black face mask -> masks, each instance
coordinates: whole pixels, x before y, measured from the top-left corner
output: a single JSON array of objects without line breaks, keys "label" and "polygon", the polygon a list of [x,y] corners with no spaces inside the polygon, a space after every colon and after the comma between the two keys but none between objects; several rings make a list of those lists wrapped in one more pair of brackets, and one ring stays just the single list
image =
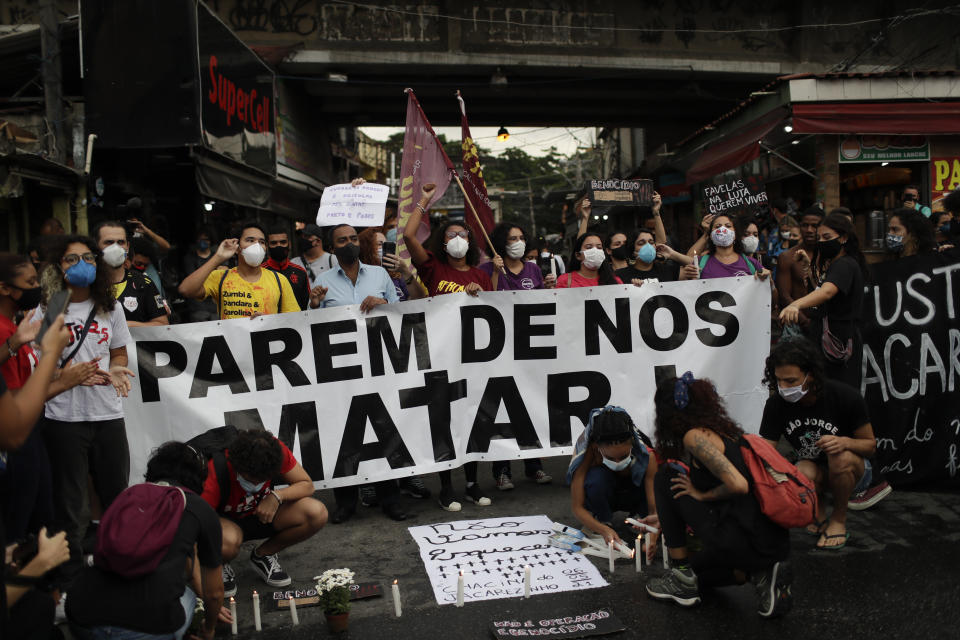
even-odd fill
[{"label": "black face mask", "polygon": [[820,241],[818,244],[820,255],[824,258],[829,260],[835,257],[839,253],[842,248],[842,245],[838,237],[827,241]]},{"label": "black face mask", "polygon": [[351,243],[336,248],[334,252],[340,264],[346,265],[350,265],[356,262],[359,256],[360,249],[358,245]]},{"label": "black face mask", "polygon": [[39,286],[32,288],[22,288],[11,285],[16,288],[21,292],[21,296],[15,302],[19,310],[24,311],[31,310],[37,307],[41,301],[41,289]]},{"label": "black face mask", "polygon": [[629,247],[626,245],[622,245],[610,251],[613,258],[624,261],[628,260],[631,256],[630,255]]},{"label": "black face mask", "polygon": [[287,258],[289,254],[289,247],[281,246],[276,246],[274,247],[270,247],[268,250],[269,257],[274,261],[278,263],[284,262]]}]

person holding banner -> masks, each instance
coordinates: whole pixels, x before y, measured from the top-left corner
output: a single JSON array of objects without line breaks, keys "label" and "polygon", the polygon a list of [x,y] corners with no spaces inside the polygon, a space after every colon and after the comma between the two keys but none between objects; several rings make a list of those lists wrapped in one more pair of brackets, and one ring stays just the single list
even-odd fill
[{"label": "person holding banner", "polygon": [[[185,278],[178,289],[183,297],[197,299],[212,298],[218,305],[220,319],[247,317],[252,318],[268,314],[301,311],[287,277],[263,267],[267,243],[266,234],[262,226],[254,221],[242,224],[240,238],[228,238],[222,241],[215,254],[197,270]],[[238,255],[237,267],[230,269],[220,269],[221,265]]]},{"label": "person holding banner", "polygon": [[[789,531],[776,524],[765,515],[750,490],[749,472],[744,461],[740,443],[744,432],[730,417],[713,384],[686,372],[681,378],[669,377],[658,384],[655,394],[655,436],[658,453],[669,462],[661,467],[653,480],[658,515],[671,565],[670,572],[647,581],[646,591],[651,597],[687,607],[700,603],[702,587],[753,583],[756,589],[759,616],[772,617],[786,613],[792,603],[790,570],[787,561],[790,551]],[[693,555],[688,551],[686,537],[689,526],[702,544],[702,549]]]},{"label": "person holding banner", "polygon": [[737,232],[734,218],[725,214],[718,214],[709,221],[710,233],[704,238],[706,255],[700,256],[697,266],[698,276],[692,277],[688,270],[684,270],[681,279],[703,279],[744,276],[752,275],[761,280],[766,280],[770,275],[770,271],[765,268],[759,260],[745,255],[743,240]]},{"label": "person holding banner", "polygon": [[359,233],[360,253],[360,259],[363,264],[382,267],[387,270],[394,284],[398,301],[402,301],[419,299],[424,297],[424,290],[415,280],[415,276],[406,262],[402,260],[392,251],[384,252],[384,246],[386,242],[386,235],[378,228],[369,228]]},{"label": "person holding banner", "polygon": [[600,235],[593,233],[586,233],[579,236],[574,243],[570,264],[570,270],[557,281],[557,288],[573,288],[624,283],[614,273],[603,247],[603,241]]},{"label": "person holding banner", "polygon": [[[616,271],[616,275],[624,282],[631,282],[636,285],[641,284],[643,280],[654,279],[660,282],[676,281],[680,275],[678,265],[692,264],[693,259],[677,252],[665,244],[656,244],[654,233],[646,229],[640,229],[636,233],[631,244],[633,248],[633,261],[631,265]],[[660,256],[668,259],[664,261],[657,261]]]},{"label": "person holding banner", "polygon": [[479,266],[480,270],[488,274],[496,291],[523,290],[553,288],[556,283],[556,276],[552,275],[543,276],[542,272],[536,264],[525,262],[527,233],[521,226],[508,223],[501,223],[494,228],[490,236],[493,251],[490,261]]},{"label": "person holding banner", "polygon": [[[436,187],[430,182],[421,188],[421,198],[403,230],[403,236],[411,258],[428,290],[430,296],[461,292],[476,296],[481,291],[493,290],[489,276],[477,267],[479,251],[468,227],[461,223],[449,221],[434,232],[429,242],[432,250],[427,250],[415,236]],[[477,482],[478,462],[464,463],[464,471],[466,478],[466,498],[479,506],[489,506],[493,501],[482,492]],[[444,510],[456,512],[461,510],[462,506],[454,497],[451,471],[443,471],[438,474],[441,482],[439,504]]]}]

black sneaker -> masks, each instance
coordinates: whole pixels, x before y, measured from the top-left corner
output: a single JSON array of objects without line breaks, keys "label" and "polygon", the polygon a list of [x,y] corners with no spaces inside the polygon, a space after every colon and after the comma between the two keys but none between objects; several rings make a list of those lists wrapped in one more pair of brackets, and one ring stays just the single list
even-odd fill
[{"label": "black sneaker", "polygon": [[662,576],[652,578],[647,582],[646,591],[652,598],[663,600],[671,600],[682,607],[691,607],[700,603],[701,599],[699,594],[697,577],[690,568],[681,569],[673,568]]},{"label": "black sneaker", "polygon": [[438,501],[439,504],[444,510],[452,512],[457,512],[461,511],[462,507],[461,503],[455,500],[454,497],[452,487],[442,485]]},{"label": "black sneaker", "polygon": [[465,490],[465,495],[466,499],[480,506],[488,506],[492,504],[492,500],[488,497],[484,495],[477,483],[474,483],[472,486],[468,486]]},{"label": "black sneaker", "polygon": [[426,488],[422,479],[418,476],[414,476],[409,478],[404,478],[399,481],[400,493],[418,499],[425,499],[431,496],[430,490]]},{"label": "black sneaker", "polygon": [[781,616],[789,611],[792,606],[792,594],[791,590],[792,578],[792,572],[787,561],[776,563],[768,570],[753,577],[757,595],[758,607],[758,613],[761,617],[770,618]]},{"label": "black sneaker", "polygon": [[259,556],[251,549],[250,560],[252,565],[259,574],[266,584],[272,587],[283,587],[291,584],[291,578],[281,567],[278,561],[277,554],[266,556]]},{"label": "black sneaker", "polygon": [[359,500],[361,505],[365,507],[371,507],[378,506],[379,504],[375,488],[370,485],[364,485],[359,488]]},{"label": "black sneaker", "polygon": [[234,571],[229,563],[224,563],[222,566],[222,575],[224,590],[224,597],[228,597],[235,596],[237,592],[237,585],[236,576]]}]

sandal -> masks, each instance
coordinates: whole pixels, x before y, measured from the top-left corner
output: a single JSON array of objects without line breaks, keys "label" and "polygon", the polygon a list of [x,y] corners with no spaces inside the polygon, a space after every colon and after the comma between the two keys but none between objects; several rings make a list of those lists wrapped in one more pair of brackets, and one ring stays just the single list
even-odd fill
[{"label": "sandal", "polygon": [[[828,523],[830,518],[826,518],[821,521],[815,521],[809,525],[805,528],[805,532],[809,535],[818,537],[823,534],[823,530]],[[810,529],[809,526],[816,526],[816,531]]]},{"label": "sandal", "polygon": [[841,534],[829,534],[823,533],[822,537],[824,541],[831,540],[829,539],[843,538],[843,541],[837,545],[817,545],[816,549],[827,551],[835,551],[844,548],[850,536],[849,532]]}]

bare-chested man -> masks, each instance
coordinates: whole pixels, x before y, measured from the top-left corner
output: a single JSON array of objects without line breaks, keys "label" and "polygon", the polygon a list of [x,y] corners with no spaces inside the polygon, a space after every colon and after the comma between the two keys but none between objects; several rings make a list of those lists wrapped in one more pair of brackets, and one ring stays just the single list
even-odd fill
[{"label": "bare-chested man", "polygon": [[[780,254],[776,279],[776,286],[780,296],[780,307],[784,308],[795,300],[801,298],[811,292],[808,286],[807,273],[817,242],[817,229],[824,216],[822,211],[818,206],[814,205],[804,211],[800,218],[800,225],[802,238],[801,243]],[[800,325],[805,326],[809,321],[801,311],[800,318]],[[804,251],[805,259],[798,252]]]}]

